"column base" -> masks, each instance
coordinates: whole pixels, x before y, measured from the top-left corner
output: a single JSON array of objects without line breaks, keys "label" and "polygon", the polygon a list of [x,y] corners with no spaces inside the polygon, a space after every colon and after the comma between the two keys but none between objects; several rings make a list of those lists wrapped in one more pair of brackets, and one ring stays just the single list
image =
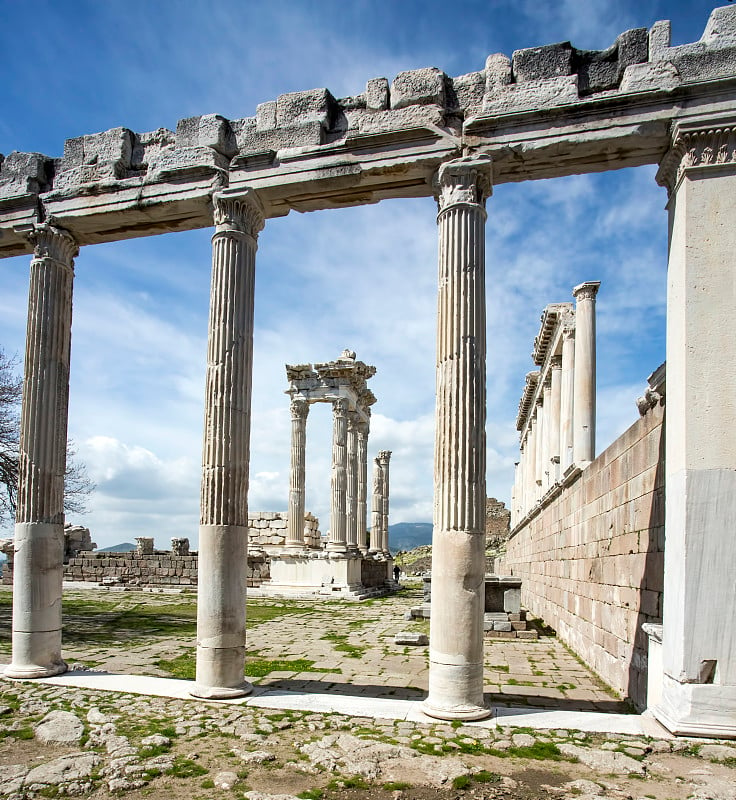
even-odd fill
[{"label": "column base", "polygon": [[188,692],[190,696],[203,699],[216,700],[221,700],[234,699],[248,695],[253,691],[253,686],[249,682],[245,681],[240,685],[235,687],[214,687],[195,684]]},{"label": "column base", "polygon": [[26,665],[17,665],[11,664],[4,670],[3,675],[8,678],[20,680],[57,676],[64,673],[68,670],[68,666],[63,660],[56,663],[44,666],[32,664]]},{"label": "column base", "polygon": [[347,551],[347,545],[343,543],[336,543],[328,542],[325,549],[329,552],[340,553],[345,554]]},{"label": "column base", "polygon": [[299,553],[306,552],[307,548],[304,542],[285,542],[284,549],[290,553]]},{"label": "column base", "polygon": [[484,719],[490,716],[492,712],[491,709],[481,706],[472,705],[444,706],[439,706],[432,703],[427,699],[421,705],[421,712],[425,715],[434,718],[444,720],[460,720],[471,721]]},{"label": "column base", "polygon": [[736,685],[700,684],[681,684],[664,673],[662,687],[662,696],[660,702],[648,709],[657,720],[674,735],[736,739]]}]

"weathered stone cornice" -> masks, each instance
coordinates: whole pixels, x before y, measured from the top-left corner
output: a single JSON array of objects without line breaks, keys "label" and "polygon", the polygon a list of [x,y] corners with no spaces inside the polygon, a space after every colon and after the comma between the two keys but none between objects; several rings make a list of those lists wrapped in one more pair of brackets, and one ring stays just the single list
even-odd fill
[{"label": "weathered stone cornice", "polygon": [[600,285],[600,281],[588,281],[590,282],[585,282],[574,287],[572,291],[573,296],[577,301],[586,300],[593,300],[596,298]]},{"label": "weathered stone cornice", "polygon": [[[171,231],[208,227],[212,224],[211,195],[223,189],[254,189],[263,203],[265,218],[288,213],[377,202],[386,198],[431,196],[433,178],[441,164],[469,152],[493,157],[493,184],[660,162],[669,148],[671,123],[681,117],[731,112],[736,102],[736,7],[715,8],[699,41],[671,48],[669,22],[625,32],[605,51],[585,51],[564,43],[490,56],[480,70],[452,78],[434,67],[399,73],[392,82],[381,78],[369,80],[363,93],[338,100],[325,88],[290,93],[258,106],[254,116],[232,120],[213,114],[180,120],[174,132],[163,128],[140,134],[123,127],[67,140],[61,158],[15,151],[0,159],[0,256],[14,255],[31,251],[23,227],[53,217],[82,245]],[[700,160],[711,156],[696,149]]]}]

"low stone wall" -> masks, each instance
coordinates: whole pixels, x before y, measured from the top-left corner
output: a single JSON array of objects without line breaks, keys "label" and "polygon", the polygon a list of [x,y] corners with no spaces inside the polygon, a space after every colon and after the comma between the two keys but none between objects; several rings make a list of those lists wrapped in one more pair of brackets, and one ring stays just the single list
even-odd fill
[{"label": "low stone wall", "polygon": [[[108,585],[123,585],[133,587],[196,587],[198,574],[198,554],[176,555],[168,551],[144,555],[134,553],[85,552],[71,559],[65,566],[64,579],[70,581],[80,581]],[[248,552],[247,586],[252,588],[260,586],[262,582],[270,577],[268,559],[263,551]]]},{"label": "low stone wall", "polygon": [[522,604],[557,630],[558,636],[609,684],[640,708],[646,707],[647,639],[641,628],[642,623],[661,620],[662,604],[664,541],[664,408],[658,405],[640,419],[594,461],[560,490],[555,491],[511,533],[502,570],[522,579]]}]

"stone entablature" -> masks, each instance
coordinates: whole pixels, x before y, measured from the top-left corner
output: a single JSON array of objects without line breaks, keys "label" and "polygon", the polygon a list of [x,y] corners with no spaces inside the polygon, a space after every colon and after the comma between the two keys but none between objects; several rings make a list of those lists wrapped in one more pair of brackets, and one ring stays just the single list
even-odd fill
[{"label": "stone entablature", "polygon": [[[668,123],[695,92],[719,102],[720,84],[733,76],[736,47],[736,13],[732,7],[714,9],[699,42],[670,47],[670,22],[623,32],[606,51],[578,50],[568,42],[490,55],[478,71],[453,77],[434,67],[401,72],[392,80],[372,78],[359,95],[337,99],[325,88],[289,93],[259,105],[254,116],[230,120],[214,113],[179,120],[175,132],[164,128],[138,133],[123,127],[66,140],[61,158],[15,151],[0,159],[0,253],[11,256],[30,251],[22,227],[48,218],[69,229],[81,245],[139,235],[211,225],[210,195],[224,185],[252,187],[262,196],[266,216],[355,204],[356,191],[364,203],[391,197],[431,195],[431,177],[441,162],[458,154],[464,144],[481,148],[494,158],[494,183],[569,174],[608,165],[613,152],[618,167],[658,162],[668,147]],[[614,112],[617,125],[602,124]]]}]

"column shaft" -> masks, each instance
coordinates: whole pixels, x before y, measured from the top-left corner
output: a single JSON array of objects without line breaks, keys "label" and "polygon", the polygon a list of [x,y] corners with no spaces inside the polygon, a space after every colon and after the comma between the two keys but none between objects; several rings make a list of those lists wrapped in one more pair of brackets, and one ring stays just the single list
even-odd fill
[{"label": "column shaft", "polygon": [[200,508],[196,686],[191,693],[201,697],[222,698],[244,695],[252,688],[244,680],[246,627],[247,507],[249,454],[256,237],[263,226],[263,214],[258,198],[250,192],[239,196],[216,195],[214,199],[215,234],[212,239],[213,248],[206,383],[203,458]]},{"label": "column shaft", "polygon": [[542,482],[541,493],[545,494],[552,482],[551,477],[552,472],[551,467],[551,454],[552,429],[555,425],[552,411],[551,390],[551,373],[546,380],[543,389],[544,440],[542,458]]},{"label": "column shaft", "polygon": [[574,288],[573,295],[576,299],[574,394],[574,408],[573,412],[574,428],[573,436],[574,462],[580,466],[584,466],[595,458],[596,383],[596,345],[595,300],[600,282],[586,282]]},{"label": "column shaft", "polygon": [[291,404],[291,445],[290,482],[287,537],[286,544],[287,548],[304,549],[305,479],[306,445],[306,425],[309,406],[308,402],[302,398],[293,398]]},{"label": "column shaft", "polygon": [[367,514],[367,452],[368,422],[361,422],[358,427],[358,451],[357,455],[358,467],[357,496],[357,540],[360,551],[365,555],[368,551],[366,518]]},{"label": "column shaft", "polygon": [[438,300],[434,518],[433,541],[432,610],[430,629],[429,695],[423,706],[426,715],[447,719],[478,719],[488,715],[483,698],[483,647],[486,436],[486,431],[485,197],[490,193],[490,158],[480,156],[459,159],[442,165],[438,173],[439,283]]},{"label": "column shaft", "polygon": [[561,418],[562,362],[561,356],[553,356],[551,360],[551,379],[549,427],[549,459],[548,466],[550,473],[550,486],[560,479],[561,456],[560,452],[561,430]]},{"label": "column shaft", "polygon": [[535,485],[535,500],[539,500],[543,493],[544,469],[545,439],[545,426],[546,420],[541,397],[537,402],[536,411],[537,422],[535,432],[536,446]]},{"label": "column shaft", "polygon": [[[525,511],[529,511],[534,506],[537,496],[536,471],[537,459],[537,421],[534,415],[529,422],[528,445],[528,457],[526,487],[526,507]],[[534,413],[532,409],[530,416]]]},{"label": "column shaft", "polygon": [[61,616],[64,537],[64,479],[66,460],[72,308],[73,260],[78,250],[73,238],[63,231],[44,224],[37,226],[31,234],[34,250],[31,266],[21,419],[18,487],[14,549],[12,662],[5,672],[8,677],[29,678],[55,675],[67,670],[61,655]]},{"label": "column shaft", "polygon": [[574,361],[575,349],[574,328],[568,326],[563,330],[562,351],[561,400],[560,405],[560,473],[562,476],[572,463],[573,457],[573,409],[574,385]]},{"label": "column shaft", "polygon": [[375,458],[373,464],[373,478],[371,516],[370,545],[370,552],[374,554],[382,552],[382,537],[381,533],[382,529],[383,508],[382,470],[378,458]]},{"label": "column shaft", "polygon": [[347,453],[347,425],[348,403],[346,399],[340,398],[333,403],[333,443],[331,489],[331,523],[330,534],[327,549],[339,552],[345,552],[347,544],[346,531]]},{"label": "column shaft", "polygon": [[347,423],[347,459],[346,482],[346,539],[347,549],[354,554],[358,548],[358,431],[357,427],[359,423],[356,412],[349,412]]},{"label": "column shaft", "polygon": [[379,460],[381,468],[381,484],[382,488],[381,507],[381,550],[386,557],[390,556],[388,537],[389,539],[388,525],[389,527],[389,467],[391,451],[379,451]]}]

